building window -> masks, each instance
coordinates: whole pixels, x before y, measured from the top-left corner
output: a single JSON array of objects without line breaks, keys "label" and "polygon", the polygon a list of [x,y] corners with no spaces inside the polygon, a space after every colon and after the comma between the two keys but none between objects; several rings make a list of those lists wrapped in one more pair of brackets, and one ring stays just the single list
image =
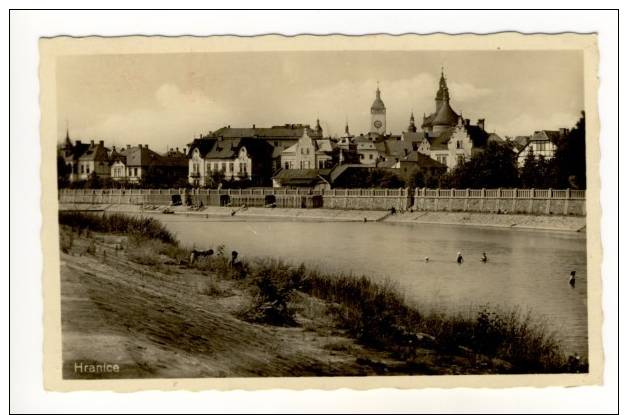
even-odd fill
[{"label": "building window", "polygon": [[463,148],[462,143],[462,141],[461,140],[457,140],[456,143],[456,147],[457,149],[461,149]]},{"label": "building window", "polygon": [[446,165],[447,163],[447,156],[445,155],[441,155],[437,156],[437,161],[441,163]]},{"label": "building window", "polygon": [[233,162],[229,162],[229,170],[227,171],[232,172],[234,171],[234,164]]},{"label": "building window", "polygon": [[464,155],[458,155],[457,158],[457,163],[460,164],[464,163],[465,162],[465,158]]},{"label": "building window", "polygon": [[90,172],[90,168],[88,164],[86,167],[86,173],[89,174]]},{"label": "building window", "polygon": [[309,155],[310,154],[310,150],[308,147],[306,150],[306,154]]},{"label": "building window", "polygon": [[136,168],[138,167],[134,168],[134,176],[136,176],[137,178],[138,174],[138,168]]},{"label": "building window", "polygon": [[289,169],[290,167],[288,162],[286,162],[285,165],[285,169]]},{"label": "building window", "polygon": [[372,160],[373,158],[373,154],[369,154],[369,160]]},{"label": "building window", "polygon": [[84,166],[82,163],[80,166],[80,173],[83,174],[84,172]]}]

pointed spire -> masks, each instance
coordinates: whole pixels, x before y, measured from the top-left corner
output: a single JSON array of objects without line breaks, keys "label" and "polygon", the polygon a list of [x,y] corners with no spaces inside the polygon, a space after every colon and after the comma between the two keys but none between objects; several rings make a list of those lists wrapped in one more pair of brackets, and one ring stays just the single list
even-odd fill
[{"label": "pointed spire", "polygon": [[350,133],[349,130],[348,120],[346,118],[345,127],[345,133],[348,137]]},{"label": "pointed spire", "polygon": [[318,132],[322,132],[322,128],[320,124],[320,121],[317,117],[316,124],[316,131]]},{"label": "pointed spire", "polygon": [[66,121],[66,130],[65,143],[66,147],[71,147],[72,145],[69,134],[69,124],[67,118]]},{"label": "pointed spire", "polygon": [[411,113],[410,122],[408,128],[408,132],[416,132],[417,130],[415,123],[415,121],[414,117],[413,112]]}]

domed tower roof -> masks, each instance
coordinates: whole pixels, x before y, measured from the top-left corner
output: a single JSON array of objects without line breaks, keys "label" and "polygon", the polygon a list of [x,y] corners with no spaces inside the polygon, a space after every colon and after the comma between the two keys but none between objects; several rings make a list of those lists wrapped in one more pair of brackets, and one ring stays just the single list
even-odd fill
[{"label": "domed tower roof", "polygon": [[450,126],[454,126],[457,124],[459,116],[451,107],[448,101],[443,102],[435,116],[432,125]]},{"label": "domed tower roof", "polygon": [[385,111],[386,109],[385,105],[382,100],[381,97],[381,92],[378,85],[376,92],[376,97],[371,107],[371,111]]}]

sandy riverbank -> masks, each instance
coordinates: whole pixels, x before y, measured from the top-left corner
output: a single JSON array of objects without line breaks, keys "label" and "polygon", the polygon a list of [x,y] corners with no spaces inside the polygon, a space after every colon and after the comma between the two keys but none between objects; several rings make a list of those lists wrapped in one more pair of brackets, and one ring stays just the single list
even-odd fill
[{"label": "sandy riverbank", "polygon": [[[228,207],[207,206],[199,210],[191,210],[186,206],[168,208],[176,215],[182,215],[199,218],[213,218],[220,217],[236,219],[264,219],[306,221],[378,221],[394,223],[458,225],[520,229],[531,229],[555,231],[585,232],[586,224],[586,218],[577,216],[563,216],[495,214],[468,212],[439,212],[426,211],[398,213],[393,216],[384,211],[326,209],[312,209],[266,208],[252,207],[244,209]],[[79,204],[60,204],[60,210],[89,210],[128,213],[154,213],[161,214],[166,207],[162,206],[151,209],[144,209],[137,205],[127,205],[105,204],[101,205]]]}]

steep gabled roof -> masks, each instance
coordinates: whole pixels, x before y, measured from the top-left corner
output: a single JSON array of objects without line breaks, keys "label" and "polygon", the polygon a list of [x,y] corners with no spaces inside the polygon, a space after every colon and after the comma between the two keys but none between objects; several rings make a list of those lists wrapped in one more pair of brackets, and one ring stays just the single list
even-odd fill
[{"label": "steep gabled roof", "polygon": [[430,146],[430,150],[434,151],[439,150],[446,150],[448,147],[448,143],[455,130],[455,127],[449,127],[440,134],[435,136],[429,137]]},{"label": "steep gabled roof", "polygon": [[512,142],[514,146],[517,150],[521,150],[526,147],[528,143],[530,140],[530,136],[516,136],[512,141]]},{"label": "steep gabled roof", "polygon": [[126,158],[126,165],[129,166],[145,167],[153,165],[159,164],[161,157],[159,154],[148,148],[143,146],[142,147],[136,146],[138,147],[132,147],[123,151],[123,154]]},{"label": "steep gabled roof", "polygon": [[551,130],[540,130],[535,132],[529,141],[549,141],[558,146],[559,141],[561,137],[561,133],[559,131]]},{"label": "steep gabled roof", "polygon": [[299,139],[303,134],[303,130],[306,128],[311,136],[317,136],[321,135],[314,130],[310,128],[309,124],[287,124],[283,126],[275,126],[268,128],[249,128],[223,127],[215,131],[210,135],[214,138],[222,137],[225,138],[232,138],[255,137],[265,139]]},{"label": "steep gabled roof", "polygon": [[213,145],[210,151],[205,155],[204,159],[232,159],[237,157],[239,151],[241,138],[236,138],[234,139],[219,139],[215,140]]},{"label": "steep gabled roof", "polygon": [[330,173],[332,169],[281,169],[273,178],[285,186],[311,186],[322,181],[330,183]]},{"label": "steep gabled roof", "polygon": [[195,149],[199,149],[199,157],[204,158],[206,154],[210,151],[213,146],[216,139],[214,138],[197,138],[190,144],[189,149],[187,156],[189,158],[191,158],[192,154]]},{"label": "steep gabled roof", "polygon": [[90,144],[88,147],[79,158],[79,160],[84,161],[108,161],[108,156],[109,150],[104,145],[99,143],[100,144]]},{"label": "steep gabled roof", "polygon": [[385,144],[385,153],[387,156],[398,157],[404,157],[408,154],[413,151],[412,142],[404,140],[388,140],[384,142]]},{"label": "steep gabled roof", "polygon": [[405,162],[410,162],[415,163],[419,166],[423,168],[436,168],[447,169],[447,166],[423,154],[419,153],[415,151],[411,153],[400,161]]}]

